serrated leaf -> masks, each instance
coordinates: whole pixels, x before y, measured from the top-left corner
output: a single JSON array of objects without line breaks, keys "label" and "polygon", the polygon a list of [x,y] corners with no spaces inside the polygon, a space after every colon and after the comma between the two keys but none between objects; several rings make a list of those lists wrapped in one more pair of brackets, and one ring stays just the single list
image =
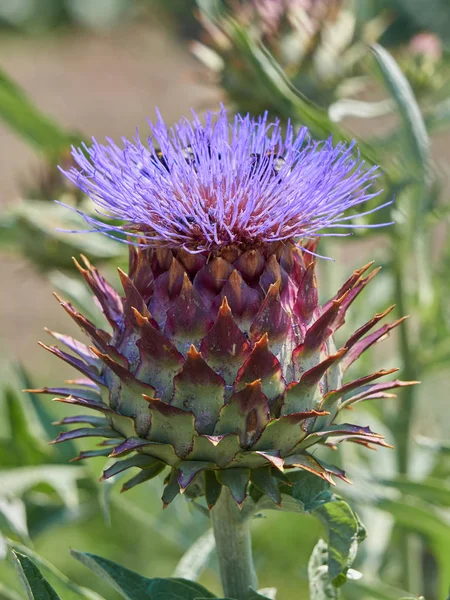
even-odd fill
[{"label": "serrated leaf", "polygon": [[210,598],[216,597],[198,583],[178,578],[165,579],[161,578],[147,578],[107,559],[92,554],[75,551],[71,551],[72,556],[81,562],[108,583],[126,600],[195,600],[200,597]]},{"label": "serrated leaf", "polygon": [[329,575],[334,585],[338,587],[344,584],[347,579],[347,572],[353,561],[356,555],[358,544],[365,538],[365,531],[359,519],[347,503],[337,497],[334,501],[328,502],[321,505],[316,508],[313,513],[320,518],[328,529],[328,569]]},{"label": "serrated leaf", "polygon": [[[347,580],[347,572],[355,557],[358,545],[365,537],[365,529],[357,516],[347,503],[331,492],[329,483],[311,473],[303,471],[294,471],[284,476],[290,485],[281,483],[282,501],[281,509],[287,511],[311,513],[322,521],[328,532],[328,572],[334,586],[342,586]],[[267,508],[275,508],[275,504],[271,506],[263,498],[256,504],[256,510],[263,510]]]},{"label": "serrated leaf", "polygon": [[49,583],[48,583],[32,560],[27,556],[13,550],[12,554],[15,565],[21,581],[25,589],[28,599],[29,600],[61,600]]}]

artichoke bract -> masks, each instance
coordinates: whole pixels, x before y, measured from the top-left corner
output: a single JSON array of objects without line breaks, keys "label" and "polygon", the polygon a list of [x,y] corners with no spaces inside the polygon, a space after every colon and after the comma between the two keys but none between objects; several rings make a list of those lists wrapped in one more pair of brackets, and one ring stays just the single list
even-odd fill
[{"label": "artichoke bract", "polygon": [[336,421],[341,410],[363,400],[389,396],[388,391],[406,383],[396,380],[378,384],[377,379],[396,370],[379,371],[353,381],[343,382],[344,371],[366,350],[402,320],[376,328],[390,308],[358,329],[339,350],[333,343],[333,333],[343,324],[346,311],[376,273],[369,264],[354,272],[327,304],[319,305],[315,273],[317,240],[328,227],[353,227],[344,211],[372,199],[371,185],[378,174],[355,158],[353,146],[311,142],[305,129],[296,135],[289,126],[284,136],[277,122],[238,116],[230,123],[225,109],[216,115],[208,114],[204,125],[197,117],[168,129],[160,118],[152,127],[148,147],[136,139],[120,148],[113,143],[72,150],[80,169],[73,169],[66,175],[93,199],[104,219],[85,217],[92,227],[112,236],[126,236],[130,252],[128,273],[119,270],[123,289],[118,293],[84,257],[76,263],[110,325],[109,331],[97,327],[62,298],[60,303],[89,339],[89,345],[50,331],[71,353],[54,346],[44,346],[83,374],[71,387],[44,388],[38,391],[55,395],[57,400],[86,409],[92,414],[65,418],[61,424],[78,424],[82,427],[60,434],[56,442],[94,436],[105,438],[97,450],[83,451],[76,460],[103,455],[119,459],[103,472],[104,480],[136,466],[140,469],[122,488],[129,489],[168,468],[162,499],[165,506],[186,489],[192,495],[204,494],[211,509],[225,485],[240,507],[252,488],[281,504],[280,486],[285,469],[305,469],[332,483],[334,477],[346,479],[344,472],[311,453],[318,445],[333,445],[344,440],[369,446],[386,444],[382,436],[365,427]]}]

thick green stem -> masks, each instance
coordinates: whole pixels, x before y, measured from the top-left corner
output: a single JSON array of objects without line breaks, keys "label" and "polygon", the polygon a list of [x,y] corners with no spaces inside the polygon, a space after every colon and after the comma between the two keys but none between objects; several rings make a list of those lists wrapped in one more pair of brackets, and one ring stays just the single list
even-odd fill
[{"label": "thick green stem", "polygon": [[248,596],[249,587],[256,589],[257,581],[252,555],[250,528],[250,520],[242,514],[227,488],[223,486],[219,499],[211,512],[211,516],[216,545],[216,550],[219,562],[222,585],[226,596],[238,600],[245,600]]}]

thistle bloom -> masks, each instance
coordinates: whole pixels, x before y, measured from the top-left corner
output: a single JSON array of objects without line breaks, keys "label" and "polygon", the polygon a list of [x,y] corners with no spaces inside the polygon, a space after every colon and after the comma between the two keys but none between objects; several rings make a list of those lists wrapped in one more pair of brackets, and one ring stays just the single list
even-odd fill
[{"label": "thistle bloom", "polygon": [[[112,236],[127,234],[130,252],[129,273],[119,271],[124,293],[118,293],[85,258],[78,267],[102,309],[111,330],[99,329],[65,300],[60,303],[91,341],[89,346],[57,333],[51,334],[71,350],[70,354],[53,346],[46,348],[82,372],[83,378],[72,382],[74,387],[46,388],[39,391],[58,395],[57,400],[94,411],[94,415],[64,418],[62,424],[82,424],[81,428],[62,433],[56,441],[95,436],[106,438],[97,450],[82,451],[78,459],[103,455],[120,459],[103,472],[104,479],[136,466],[141,470],[123,486],[126,490],[169,468],[162,499],[166,506],[178,493],[205,494],[209,508],[215,504],[224,485],[241,506],[249,493],[269,496],[277,505],[281,503],[278,472],[293,468],[307,470],[333,483],[333,477],[345,479],[344,471],[323,461],[311,452],[318,445],[332,445],[344,440],[365,445],[385,445],[383,438],[366,427],[335,421],[340,411],[362,400],[386,396],[388,390],[405,384],[397,380],[376,384],[377,379],[393,371],[381,371],[343,383],[344,372],[362,353],[401,321],[375,328],[391,308],[358,329],[338,351],[331,336],[343,323],[347,309],[376,273],[370,264],[355,272],[327,304],[319,306],[314,270],[317,237],[329,228],[353,228],[346,210],[363,204],[375,195],[370,189],[378,173],[355,158],[353,145],[312,142],[303,128],[297,136],[289,125],[285,134],[265,116],[257,120],[237,116],[231,124],[224,109],[217,115],[208,114],[204,125],[195,117],[170,129],[160,120],[152,126],[148,146],[125,140],[121,149],[111,141],[72,151],[79,168],[65,174],[92,198],[100,214],[99,218],[85,217],[92,227]],[[108,216],[121,221],[120,225],[108,223]]]},{"label": "thistle bloom", "polygon": [[237,116],[230,125],[226,111],[222,110],[218,115],[208,113],[204,127],[195,115],[193,123],[185,120],[169,130],[160,117],[156,125],[152,125],[148,146],[144,146],[137,137],[133,143],[123,139],[123,148],[118,147],[111,139],[106,147],[93,140],[92,146],[73,150],[73,156],[81,171],[73,167],[66,176],[92,198],[102,217],[119,219],[124,225],[115,226],[85,215],[85,220],[108,235],[126,231],[136,242],[147,246],[183,249],[191,253],[216,252],[233,245],[250,248],[262,243],[281,242],[295,238],[310,239],[328,227],[351,228],[350,216],[344,216],[345,210],[364,203],[377,195],[369,191],[378,174],[377,166],[369,169],[354,156],[354,145],[337,144],[334,148],[330,139],[324,143],[312,142],[305,127],[296,136],[289,123],[284,136],[278,122],[269,122],[266,114],[258,120]]}]

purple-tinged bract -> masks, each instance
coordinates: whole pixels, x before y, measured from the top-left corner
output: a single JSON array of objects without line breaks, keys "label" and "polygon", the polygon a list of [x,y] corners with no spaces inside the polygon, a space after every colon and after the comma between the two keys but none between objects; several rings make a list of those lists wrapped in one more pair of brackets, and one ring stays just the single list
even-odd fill
[{"label": "purple-tinged bract", "polygon": [[150,124],[151,133],[145,146],[138,137],[132,142],[124,139],[122,148],[109,139],[107,145],[99,144],[94,138],[92,146],[73,150],[73,156],[80,169],[73,168],[65,175],[91,197],[103,219],[110,217],[122,221],[123,225],[115,226],[85,215],[85,219],[94,227],[108,234],[124,231],[146,244],[186,249],[191,252],[216,251],[231,244],[252,245],[259,243],[311,238],[329,228],[349,228],[351,216],[344,216],[345,211],[363,204],[375,196],[371,186],[378,175],[377,167],[368,168],[360,161],[353,144],[312,141],[305,127],[296,135],[289,124],[284,134],[278,122],[269,122],[267,115],[256,119],[237,115],[231,123],[224,108],[219,114],[207,113],[204,125],[195,114],[193,121],[183,120],[172,128],[166,127],[160,116],[156,124]]}]

